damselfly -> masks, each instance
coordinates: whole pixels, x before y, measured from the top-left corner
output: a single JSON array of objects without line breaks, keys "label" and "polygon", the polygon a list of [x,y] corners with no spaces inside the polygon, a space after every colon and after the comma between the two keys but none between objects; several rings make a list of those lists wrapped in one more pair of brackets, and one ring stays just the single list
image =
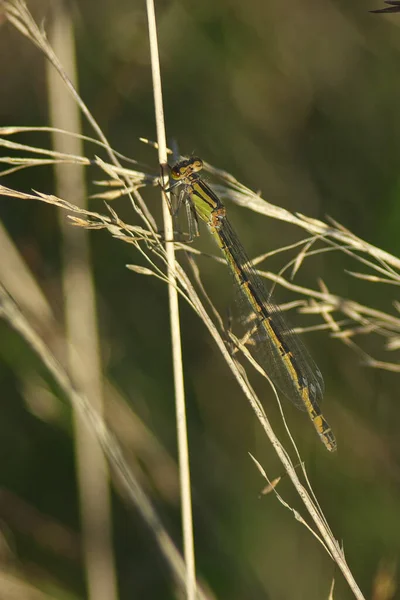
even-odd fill
[{"label": "damselfly", "polygon": [[192,157],[176,164],[171,170],[171,178],[177,182],[172,187],[180,185],[184,186],[181,195],[186,204],[189,218],[197,224],[197,216],[207,223],[208,229],[223,253],[252,317],[250,338],[252,343],[251,350],[257,361],[274,383],[298,408],[306,410],[317,432],[328,450],[333,451],[337,448],[335,437],[328,423],[322,414],[319,404],[323,397],[324,384],[322,375],[298,336],[288,326],[278,306],[274,304],[261,279],[251,264],[244,249],[226,216],[226,210],[224,204],[198,174],[204,166],[201,159]]}]

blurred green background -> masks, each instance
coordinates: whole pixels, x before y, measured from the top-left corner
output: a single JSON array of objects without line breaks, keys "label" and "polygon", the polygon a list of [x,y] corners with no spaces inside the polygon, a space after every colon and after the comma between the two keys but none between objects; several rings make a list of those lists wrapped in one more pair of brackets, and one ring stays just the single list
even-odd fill
[{"label": "blurred green background", "polygon": [[[398,256],[400,249],[400,17],[369,14],[380,3],[330,0],[292,2],[252,0],[190,1],[158,1],[157,11],[167,134],[178,141],[182,153],[193,153],[226,170],[274,204],[323,220],[328,214],[362,238]],[[200,321],[186,304],[181,303],[182,329],[192,468],[195,531],[198,572],[220,599],[327,599],[332,577],[336,577],[336,598],[352,598],[351,592],[320,545],[272,496],[258,497],[264,484],[247,453],[252,451],[272,478],[283,474],[273,451]],[[367,598],[400,598],[395,589],[400,549],[400,377],[394,373],[364,368],[356,354],[321,331],[306,336],[306,342],[324,374],[327,389],[323,409],[338,438],[338,452],[332,457],[324,450],[306,416],[285,404],[287,418],[304,457],[314,489],[336,537],[342,541],[349,565]],[[48,392],[45,372],[15,334],[0,322],[0,453],[2,563],[56,598],[86,598],[69,406]],[[121,392],[123,407],[108,406],[107,415],[129,458],[178,546],[181,542],[177,474],[170,458],[151,467],[136,453],[134,424],[129,431],[130,411],[138,416],[172,459],[176,460],[175,418],[166,287],[162,282],[127,271],[124,264],[140,262],[130,246],[117,242],[105,232],[90,233],[105,374]],[[145,6],[136,0],[85,0],[73,5],[81,94],[114,148],[158,171],[155,152],[138,141],[140,136],[156,139]],[[2,197],[0,217],[62,324],[60,236],[54,207]],[[47,125],[48,119],[44,63],[41,54],[6,22],[0,28],[1,125]],[[121,598],[174,598],[174,585],[150,532],[116,493],[113,497],[114,540]],[[393,288],[352,279],[344,270],[360,270],[344,254],[329,254],[305,262],[295,282],[315,288],[321,276],[332,292],[395,313]],[[251,257],[289,243],[305,235],[290,226],[229,205],[232,221]],[[203,257],[198,261],[207,291],[224,315],[231,302],[230,283],[223,267]],[[52,171],[41,168],[2,180],[18,189],[54,192]],[[260,379],[254,381],[276,430],[285,437],[272,393]],[[384,352],[381,338],[373,335],[360,342],[375,358],[397,362],[399,354]],[[284,478],[278,489],[286,500],[305,514],[289,481]],[[136,221],[126,199],[112,205],[127,222]],[[50,145],[46,134],[25,134],[17,141]],[[40,21],[49,13],[47,2],[32,2],[29,6]],[[143,196],[159,217],[159,193],[146,189]],[[393,593],[377,595],[377,585],[386,577],[393,580]],[[285,254],[265,267],[278,270],[289,259]],[[195,246],[217,253],[204,234]],[[94,169],[87,171],[89,181],[105,177]],[[302,325],[317,323],[310,317],[302,317]],[[92,200],[93,210],[103,210],[98,201]],[[88,157],[98,151],[88,146]],[[297,299],[286,291],[285,300]]]}]

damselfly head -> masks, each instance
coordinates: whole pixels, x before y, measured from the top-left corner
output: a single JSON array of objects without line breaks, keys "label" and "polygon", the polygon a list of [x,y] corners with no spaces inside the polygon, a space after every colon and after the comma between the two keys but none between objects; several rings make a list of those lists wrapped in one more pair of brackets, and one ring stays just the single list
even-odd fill
[{"label": "damselfly head", "polygon": [[203,166],[203,162],[200,158],[192,157],[189,159],[181,161],[174,165],[171,169],[171,178],[176,180],[180,180],[190,176],[191,174],[202,170]]}]

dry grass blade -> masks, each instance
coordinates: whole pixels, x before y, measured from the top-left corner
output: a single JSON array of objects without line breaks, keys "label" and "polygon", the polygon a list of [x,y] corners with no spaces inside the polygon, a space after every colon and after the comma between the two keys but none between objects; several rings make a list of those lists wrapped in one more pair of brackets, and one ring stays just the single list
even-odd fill
[{"label": "dry grass blade", "polygon": [[[272,490],[276,497],[281,504],[290,511],[292,512],[296,520],[306,527],[310,532],[318,541],[329,554],[329,549],[325,544],[323,540],[308,524],[296,509],[295,509],[288,504],[277,491],[276,488],[277,484],[270,481],[264,469],[254,456],[250,454],[251,458],[257,467],[262,476],[266,479],[268,486],[264,489],[267,489],[269,494]],[[275,482],[278,480],[273,480]]]}]

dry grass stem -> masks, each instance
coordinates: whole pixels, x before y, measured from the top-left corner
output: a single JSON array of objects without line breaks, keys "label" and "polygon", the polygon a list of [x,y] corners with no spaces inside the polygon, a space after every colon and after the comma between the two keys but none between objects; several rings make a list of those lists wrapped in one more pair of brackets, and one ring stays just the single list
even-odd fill
[{"label": "dry grass stem", "polygon": [[[192,506],[191,485],[185,396],[178,296],[175,271],[176,265],[173,237],[173,224],[168,193],[162,201],[164,229],[166,242],[165,247],[166,253],[171,336],[175,400],[181,498],[181,511],[184,554],[186,570],[186,596],[188,600],[196,600],[196,577]],[[162,92],[155,9],[154,0],[146,0],[150,48],[152,76],[159,163],[161,171],[167,166],[167,151]],[[168,172],[161,176],[162,189],[165,189],[168,183]]]}]

